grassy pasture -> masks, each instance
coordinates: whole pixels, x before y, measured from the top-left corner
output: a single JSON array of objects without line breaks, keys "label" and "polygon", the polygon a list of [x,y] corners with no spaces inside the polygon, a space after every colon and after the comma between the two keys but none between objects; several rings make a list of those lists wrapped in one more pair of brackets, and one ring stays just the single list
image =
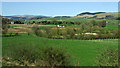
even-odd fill
[{"label": "grassy pasture", "polygon": [[[82,66],[93,66],[97,65],[95,63],[96,57],[99,53],[99,51],[104,50],[108,49],[106,48],[111,48],[118,49],[118,39],[105,39],[89,40],[74,40],[58,39],[51,39],[43,38],[35,36],[31,33],[29,37],[27,33],[23,33],[29,31],[33,32],[32,31],[32,27],[36,24],[25,25],[27,24],[14,24],[9,26],[11,26],[10,30],[9,28],[8,31],[8,32],[13,30],[14,33],[15,31],[19,33],[19,34],[19,36],[4,37],[2,38],[3,50],[3,56],[11,56],[11,52],[15,52],[19,51],[17,49],[26,47],[28,48],[32,47],[33,49],[38,50],[40,48],[52,46],[55,47],[59,47],[66,50],[67,53],[71,55],[71,62],[77,64],[79,63],[81,67]],[[56,28],[56,25],[37,25],[41,28],[39,29],[52,28]],[[107,29],[117,29],[118,27],[118,25],[107,25],[107,26],[103,28]],[[80,28],[80,25],[69,25],[72,27],[76,28]],[[22,32],[20,33],[18,32]]]},{"label": "grassy pasture", "polygon": [[45,46],[47,47],[52,46],[56,47],[60,47],[66,50],[72,57],[71,61],[72,60],[75,63],[77,64],[79,62],[81,66],[91,66],[95,65],[96,56],[98,55],[100,50],[103,50],[107,48],[113,48],[118,49],[118,40],[116,39],[112,39],[96,40],[73,40],[57,39],[51,39],[43,38],[39,37],[27,36],[27,34],[21,34],[21,36],[9,37],[5,37],[1,38],[4,40],[2,41],[3,47],[2,45],[3,51],[3,56],[10,56],[10,54],[13,50],[14,52],[17,51],[18,48],[23,47],[28,47],[28,48],[32,46],[33,46],[33,47],[36,51],[39,48],[41,48]]},{"label": "grassy pasture", "polygon": [[118,25],[108,25],[104,28],[109,29],[118,29]]},{"label": "grassy pasture", "polygon": [[74,22],[79,22],[77,21],[82,22],[87,22],[88,19],[84,19],[71,17],[72,18],[47,18],[39,19],[35,20],[37,19],[33,20],[27,20],[30,22],[34,21],[38,22],[43,21],[53,21],[54,20],[61,21]]}]

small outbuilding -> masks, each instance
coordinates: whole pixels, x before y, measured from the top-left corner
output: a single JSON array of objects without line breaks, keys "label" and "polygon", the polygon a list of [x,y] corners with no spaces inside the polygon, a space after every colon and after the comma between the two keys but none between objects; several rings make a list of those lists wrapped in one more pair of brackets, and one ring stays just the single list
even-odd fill
[{"label": "small outbuilding", "polygon": [[14,24],[14,22],[11,22],[11,24]]},{"label": "small outbuilding", "polygon": [[64,25],[57,25],[57,27],[64,27]]},{"label": "small outbuilding", "polygon": [[106,23],[109,23],[107,20]]}]

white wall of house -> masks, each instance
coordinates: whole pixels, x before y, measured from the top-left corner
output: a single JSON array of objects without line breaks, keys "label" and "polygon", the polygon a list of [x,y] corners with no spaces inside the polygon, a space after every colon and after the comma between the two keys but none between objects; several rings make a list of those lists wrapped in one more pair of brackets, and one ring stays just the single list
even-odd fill
[{"label": "white wall of house", "polygon": [[57,25],[57,27],[64,27],[64,25]]},{"label": "white wall of house", "polygon": [[11,24],[14,24],[14,22],[11,22]]}]

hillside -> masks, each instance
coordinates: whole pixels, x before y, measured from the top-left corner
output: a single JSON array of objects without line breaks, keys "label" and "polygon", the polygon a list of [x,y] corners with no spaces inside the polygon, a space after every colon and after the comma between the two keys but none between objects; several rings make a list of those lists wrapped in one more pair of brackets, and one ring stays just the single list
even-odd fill
[{"label": "hillside", "polygon": [[25,20],[32,19],[36,19],[47,18],[51,18],[49,16],[37,15],[14,15],[12,16],[4,16],[2,17],[7,18],[15,20],[21,19]]},{"label": "hillside", "polygon": [[88,12],[84,12],[84,13],[79,14],[76,16],[74,17],[85,18],[90,18],[103,19],[117,19],[118,17],[118,13],[116,12],[111,13],[99,12],[92,13]]}]

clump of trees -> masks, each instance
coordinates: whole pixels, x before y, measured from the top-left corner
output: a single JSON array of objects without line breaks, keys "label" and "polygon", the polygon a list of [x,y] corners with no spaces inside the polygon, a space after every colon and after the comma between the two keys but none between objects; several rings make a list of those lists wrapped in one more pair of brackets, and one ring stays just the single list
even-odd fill
[{"label": "clump of trees", "polygon": [[47,25],[51,24],[56,25],[71,25],[69,24],[73,25],[72,24],[80,25],[82,23],[80,22],[74,22],[62,21],[53,20],[51,21],[41,21],[37,22],[33,21],[31,22],[27,22],[33,24],[33,23],[38,24]]},{"label": "clump of trees", "polygon": [[[33,23],[37,24],[41,24],[45,25],[49,24],[60,25],[80,25],[84,23],[85,22],[76,21],[72,22],[74,21],[61,21],[57,20],[47,21],[48,20],[44,21],[41,21],[37,22],[34,20],[30,22],[27,22],[33,24]],[[103,21],[97,21],[93,19],[94,20],[90,20],[88,23],[94,26],[96,26],[105,27],[106,25],[106,21],[105,20]]]},{"label": "clump of trees", "polygon": [[[87,23],[76,22],[72,22],[60,21],[55,20],[51,21],[44,21],[36,22],[40,24],[53,24],[58,25],[58,24],[60,25],[61,24],[66,26],[63,28],[64,29],[57,27],[53,29],[45,27],[44,28],[42,27],[36,26],[38,25],[33,26],[33,28],[32,28],[35,35],[41,37],[56,39],[75,39],[82,40],[97,39],[101,39],[114,38],[118,38],[119,34],[118,36],[118,30],[114,30],[110,29],[112,30],[104,29],[105,25],[106,27],[106,23],[105,19],[104,21],[99,21],[99,22],[95,20],[91,20]],[[7,24],[3,23],[3,34],[7,33],[8,28],[7,23],[5,23]],[[72,26],[72,24],[78,25],[81,27],[76,28]],[[92,35],[92,33],[97,33],[95,34],[97,35]],[[35,21],[31,22],[34,23],[36,23]],[[85,34],[87,33],[91,33],[91,34]],[[2,21],[6,21],[8,20],[4,20]],[[17,22],[19,22],[18,20]]]},{"label": "clump of trees", "polygon": [[2,34],[5,36],[8,31],[9,25],[7,24],[11,22],[11,20],[6,18],[2,18]]},{"label": "clump of trees", "polygon": [[21,20],[16,20],[15,19],[14,24],[23,24],[25,23]]},{"label": "clump of trees", "polygon": [[32,29],[35,35],[38,36],[40,35],[40,28],[37,26],[33,26],[33,28]]},{"label": "clump of trees", "polygon": [[33,27],[33,32],[34,32],[36,36],[48,38],[57,39],[73,39],[84,40],[99,39],[106,39],[110,38],[111,39],[118,38],[119,37],[118,32],[118,30],[116,30],[110,29],[112,30],[108,29],[105,29],[101,27],[97,26],[91,26],[93,25],[89,26],[88,24],[83,24],[79,27],[81,28],[75,28],[71,26],[66,26],[65,28],[61,28],[57,27],[58,28],[52,28],[50,29],[46,27],[46,28],[39,27],[37,26]]},{"label": "clump of trees", "polygon": [[14,21],[15,20],[13,20],[6,18],[2,18],[2,36],[6,37],[13,36],[18,36],[18,33],[8,33],[8,29],[11,28],[9,24]]},{"label": "clump of trees", "polygon": [[98,25],[101,27],[105,27],[106,25],[106,21],[100,21],[102,22],[98,22]]},{"label": "clump of trees", "polygon": [[98,24],[96,20],[91,20],[90,22],[93,26],[97,26]]}]

